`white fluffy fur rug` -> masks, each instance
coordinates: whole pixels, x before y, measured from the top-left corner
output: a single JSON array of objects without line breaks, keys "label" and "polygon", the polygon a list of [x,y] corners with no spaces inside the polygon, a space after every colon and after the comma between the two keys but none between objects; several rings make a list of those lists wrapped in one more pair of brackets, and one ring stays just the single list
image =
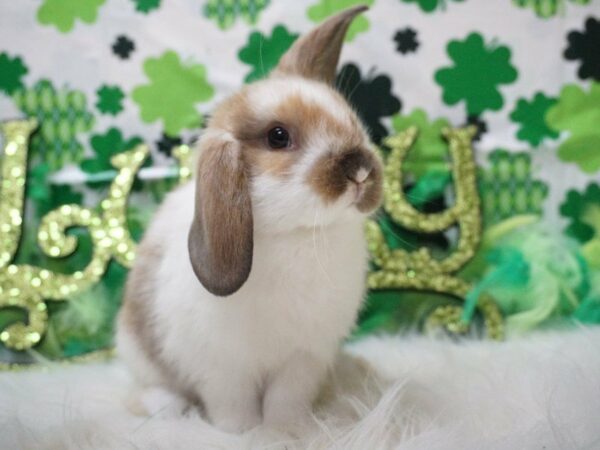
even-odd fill
[{"label": "white fluffy fur rug", "polygon": [[239,436],[219,432],[197,416],[139,418],[128,413],[123,401],[130,389],[128,376],[118,363],[55,368],[50,371],[0,374],[0,448],[105,449],[204,449],[208,448],[367,449],[587,449],[600,449],[600,327],[540,334],[500,343],[470,341],[459,343],[436,341],[421,337],[389,337],[371,338],[348,347],[316,409],[314,426],[299,440],[259,428]]}]

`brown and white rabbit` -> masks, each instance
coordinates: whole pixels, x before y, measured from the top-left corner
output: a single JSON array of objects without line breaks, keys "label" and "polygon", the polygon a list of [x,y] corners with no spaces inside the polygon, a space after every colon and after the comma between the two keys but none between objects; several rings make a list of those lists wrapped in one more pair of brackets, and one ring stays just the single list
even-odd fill
[{"label": "brown and white rabbit", "polygon": [[246,86],[217,107],[200,141],[196,180],[168,195],[141,242],[136,263],[129,276],[118,328],[118,351],[131,368],[139,383],[150,390],[157,385],[203,406],[207,418],[218,427],[231,431],[243,431],[261,423],[280,429],[308,418],[316,393],[343,340],[353,325],[364,294],[368,258],[363,233],[364,218],[379,205],[382,194],[381,165],[357,116],[333,85],[343,38],[352,19],[367,8],[358,6],[336,15],[293,44],[269,78]]}]

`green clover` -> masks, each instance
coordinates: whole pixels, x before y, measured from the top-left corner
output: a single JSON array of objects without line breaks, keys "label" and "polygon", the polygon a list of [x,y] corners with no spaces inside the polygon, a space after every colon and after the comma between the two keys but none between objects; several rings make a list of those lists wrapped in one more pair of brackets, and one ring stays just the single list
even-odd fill
[{"label": "green clover", "polygon": [[587,186],[586,191],[580,192],[573,190],[569,190],[565,199],[560,206],[560,212],[562,216],[570,219],[570,222],[565,231],[568,235],[573,237],[582,243],[587,242],[596,237],[600,238],[600,184],[592,183]]},{"label": "green clover", "polygon": [[277,25],[273,29],[270,37],[266,37],[258,31],[255,31],[250,34],[247,44],[239,51],[238,56],[241,61],[251,66],[254,69],[244,78],[247,83],[267,76],[270,71],[276,66],[281,56],[290,48],[292,44],[297,38],[298,34],[291,33],[282,25]]},{"label": "green clover", "polygon": [[[565,7],[567,3],[567,0],[512,0],[513,4],[519,7],[523,8],[527,7],[533,9],[537,16],[543,18],[549,18],[561,12],[564,14]],[[591,0],[569,0],[571,4],[580,5],[584,5],[590,3]]]},{"label": "green clover", "polygon": [[144,70],[150,81],[149,85],[137,86],[132,93],[132,98],[139,105],[141,117],[144,122],[150,123],[162,119],[165,133],[172,136],[187,128],[198,128],[202,123],[202,115],[196,110],[196,103],[208,101],[214,94],[214,88],[207,82],[205,66],[198,64],[182,64],[174,51],[167,51],[159,57],[147,59],[144,63]]},{"label": "green clover", "polygon": [[559,133],[549,128],[545,121],[545,115],[548,109],[556,103],[556,99],[547,96],[539,91],[530,102],[523,98],[519,99],[514,109],[510,115],[511,120],[521,125],[517,133],[517,139],[529,142],[530,145],[536,147],[542,142],[544,138],[557,138]]},{"label": "green clover", "polygon": [[161,0],[132,0],[136,5],[136,11],[146,14],[160,7]]},{"label": "green clover", "polygon": [[503,98],[498,89],[498,85],[513,83],[517,78],[517,71],[511,64],[510,59],[511,53],[508,47],[495,44],[486,45],[480,33],[472,33],[463,41],[451,41],[447,47],[448,56],[454,61],[454,66],[440,69],[435,73],[435,80],[443,89],[443,99],[446,104],[453,105],[461,101],[465,101],[468,115],[478,115],[487,109],[495,111],[500,110],[503,105]]},{"label": "green clover", "polygon": [[54,25],[60,32],[65,33],[69,32],[74,26],[76,18],[88,24],[96,22],[99,7],[107,0],[45,0],[37,11],[37,18],[38,22],[44,25]]},{"label": "green clover", "polygon": [[26,192],[27,198],[31,199],[35,205],[35,212],[37,217],[40,218],[50,211],[64,204],[81,204],[83,197],[81,193],[76,191],[69,185],[58,185],[50,182],[49,177],[51,171],[48,165],[44,163],[35,164],[28,172],[27,177],[27,188]]},{"label": "green clover", "polygon": [[8,95],[12,95],[17,89],[24,88],[21,79],[28,71],[27,67],[26,67],[20,57],[10,58],[7,53],[0,53],[0,91],[2,91]]},{"label": "green clover", "polygon": [[448,157],[448,146],[442,135],[442,129],[450,125],[448,120],[444,118],[440,118],[430,121],[425,111],[421,109],[416,109],[407,115],[398,114],[392,117],[392,123],[394,130],[398,133],[403,131],[413,126],[417,127],[419,131],[417,139],[408,153],[404,165],[404,169],[419,177],[430,171],[438,171],[449,172]]},{"label": "green clover", "polygon": [[[113,155],[129,150],[142,143],[142,139],[137,136],[125,139],[119,129],[113,127],[109,129],[103,134],[96,134],[91,137],[90,142],[95,154],[94,158],[88,158],[81,162],[80,166],[83,171],[90,175],[90,180],[86,184],[93,188],[105,188],[112,182],[112,177],[96,176],[104,172],[114,172],[115,170],[110,161]],[[143,166],[151,165],[151,158],[147,158]],[[140,188],[140,184],[137,179],[134,185],[135,190]]]},{"label": "green clover", "polygon": [[552,130],[568,132],[568,138],[560,144],[558,151],[559,158],[564,161],[576,163],[583,172],[592,173],[600,170],[600,83],[592,82],[589,92],[585,92],[582,88],[576,85],[567,85],[562,89],[557,103],[546,112],[546,123]]},{"label": "green clover", "polygon": [[600,185],[591,182],[583,193],[575,190],[568,191],[565,201],[560,206],[560,211],[561,215],[570,219],[570,222],[565,230],[566,234],[573,237],[582,243],[582,254],[588,263],[593,267],[600,269]]},{"label": "green clover", "polygon": [[[446,0],[401,0],[407,3],[417,3],[422,11],[429,13],[439,8],[444,10],[446,6]],[[464,1],[465,0],[452,0],[456,2]]]},{"label": "green clover", "polygon": [[112,86],[102,85],[96,92],[98,99],[96,103],[96,108],[101,112],[105,114],[116,115],[123,110],[122,100],[123,100],[125,96],[121,89],[117,86]]},{"label": "green clover", "polygon": [[[308,8],[307,15],[311,21],[317,23],[341,11],[354,6],[363,5],[371,6],[374,2],[374,0],[320,0],[319,2]],[[355,38],[357,34],[365,32],[371,27],[368,19],[363,14],[354,19],[347,31],[345,38],[346,41],[351,41]]]}]

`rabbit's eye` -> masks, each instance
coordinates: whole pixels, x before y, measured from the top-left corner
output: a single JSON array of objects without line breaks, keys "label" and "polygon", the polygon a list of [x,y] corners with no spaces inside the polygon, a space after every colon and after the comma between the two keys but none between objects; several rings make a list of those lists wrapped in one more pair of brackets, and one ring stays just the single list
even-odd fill
[{"label": "rabbit's eye", "polygon": [[268,144],[272,149],[282,149],[288,147],[290,143],[290,137],[288,131],[284,128],[279,126],[273,128],[269,131],[267,136]]}]

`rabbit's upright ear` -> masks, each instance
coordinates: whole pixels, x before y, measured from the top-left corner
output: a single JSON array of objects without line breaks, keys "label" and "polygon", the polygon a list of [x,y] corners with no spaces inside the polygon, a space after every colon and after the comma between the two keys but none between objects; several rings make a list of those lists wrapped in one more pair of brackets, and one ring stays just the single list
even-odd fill
[{"label": "rabbit's upright ear", "polygon": [[310,32],[296,41],[288,51],[284,54],[275,70],[274,75],[280,74],[295,75],[318,80],[333,84],[343,41],[348,28],[355,16],[367,10],[367,6],[363,5],[348,9],[328,19]]},{"label": "rabbit's upright ear", "polygon": [[244,162],[240,144],[228,133],[213,132],[204,136],[201,142],[200,154],[196,184],[194,217],[188,238],[189,257],[194,271],[198,279],[209,292],[219,296],[227,296],[237,291],[246,281],[250,273],[253,254],[253,220],[249,181],[249,177]]}]

